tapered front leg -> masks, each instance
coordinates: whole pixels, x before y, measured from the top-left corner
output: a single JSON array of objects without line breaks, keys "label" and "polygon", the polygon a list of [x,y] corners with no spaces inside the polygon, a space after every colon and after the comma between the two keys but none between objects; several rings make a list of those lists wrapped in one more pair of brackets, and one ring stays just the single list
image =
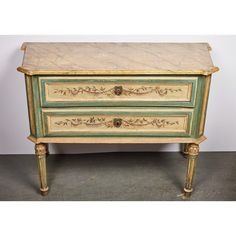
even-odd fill
[{"label": "tapered front leg", "polygon": [[47,144],[40,143],[35,145],[35,152],[38,163],[39,172],[40,182],[40,190],[42,195],[44,196],[48,194],[48,190],[49,190],[47,183],[46,163],[46,157],[48,153],[48,149]]},{"label": "tapered front leg", "polygon": [[199,145],[197,144],[192,143],[187,145],[186,146],[186,155],[188,163],[187,166],[186,181],[184,189],[184,196],[186,197],[190,197],[193,190],[193,179],[196,166],[196,162],[199,154]]}]

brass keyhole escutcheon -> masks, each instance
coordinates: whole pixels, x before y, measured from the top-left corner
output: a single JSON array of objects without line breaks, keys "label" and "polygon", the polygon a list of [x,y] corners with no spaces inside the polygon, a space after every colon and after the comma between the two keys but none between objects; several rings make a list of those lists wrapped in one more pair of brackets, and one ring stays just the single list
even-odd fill
[{"label": "brass keyhole escutcheon", "polygon": [[123,90],[122,86],[115,86],[114,89],[114,93],[119,96],[120,95],[121,95]]},{"label": "brass keyhole escutcheon", "polygon": [[118,128],[119,127],[122,125],[122,119],[118,118],[115,118],[113,121],[114,126]]}]

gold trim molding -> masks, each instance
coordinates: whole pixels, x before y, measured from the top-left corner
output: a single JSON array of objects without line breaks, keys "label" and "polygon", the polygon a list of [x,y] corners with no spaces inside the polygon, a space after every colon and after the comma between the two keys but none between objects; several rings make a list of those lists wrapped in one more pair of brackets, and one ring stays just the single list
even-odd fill
[{"label": "gold trim molding", "polygon": [[220,70],[219,69],[218,67],[213,67],[209,70],[207,71],[203,70],[189,71],[188,70],[184,71],[180,70],[181,71],[175,70],[177,71],[171,70],[165,70],[167,71],[161,70],[152,70],[142,71],[136,70],[138,71],[130,70],[121,70],[123,71],[115,70],[92,70],[86,71],[88,70],[72,71],[74,70],[66,71],[55,71],[47,70],[49,71],[39,70],[30,70],[22,66],[17,68],[18,71],[31,76],[34,75],[85,75],[206,75],[204,76],[210,75]]},{"label": "gold trim molding", "polygon": [[39,143],[81,143],[94,144],[122,144],[120,143],[127,144],[139,144],[143,143],[143,144],[147,143],[151,144],[166,143],[192,143],[199,144],[206,140],[207,139],[204,135],[196,139],[190,138],[177,138],[169,137],[171,138],[155,137],[147,137],[149,138],[141,137],[102,137],[104,138],[98,137],[100,138],[94,137],[47,137],[37,138],[33,136],[29,136],[28,139],[34,143],[38,144]]},{"label": "gold trim molding", "polygon": [[39,143],[38,145],[36,142],[35,149],[35,154],[38,156],[46,155],[47,151],[47,148],[45,144]]},{"label": "gold trim molding", "polygon": [[192,143],[187,146],[188,151],[188,155],[191,156],[198,156],[199,152],[199,145],[197,144]]}]

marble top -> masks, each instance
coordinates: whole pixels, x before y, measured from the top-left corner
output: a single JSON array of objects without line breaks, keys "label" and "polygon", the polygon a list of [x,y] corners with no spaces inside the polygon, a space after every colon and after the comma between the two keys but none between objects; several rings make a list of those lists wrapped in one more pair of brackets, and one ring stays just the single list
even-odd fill
[{"label": "marble top", "polygon": [[67,74],[77,75],[96,74],[172,74],[200,74],[207,75],[219,70],[213,64],[209,52],[210,48],[207,43],[25,43],[21,46],[24,51],[24,57],[22,66],[17,70],[29,75]]}]

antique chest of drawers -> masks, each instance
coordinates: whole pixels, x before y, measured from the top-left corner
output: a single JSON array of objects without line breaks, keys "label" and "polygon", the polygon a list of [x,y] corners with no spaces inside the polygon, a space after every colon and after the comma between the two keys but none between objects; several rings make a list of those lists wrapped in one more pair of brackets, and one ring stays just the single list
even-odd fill
[{"label": "antique chest of drawers", "polygon": [[205,140],[204,128],[209,90],[212,73],[216,72],[218,68],[214,67],[209,52],[211,47],[206,43],[23,43],[24,56],[23,65],[17,70],[25,74],[30,126],[30,134],[29,139],[35,143],[36,156],[38,160],[40,179],[40,189],[43,196],[48,193],[48,189],[46,174],[46,158],[48,151],[48,143],[157,143],[177,143],[184,144],[184,154],[187,158],[187,170],[184,196],[191,196],[194,171],[199,151],[199,144]]}]

